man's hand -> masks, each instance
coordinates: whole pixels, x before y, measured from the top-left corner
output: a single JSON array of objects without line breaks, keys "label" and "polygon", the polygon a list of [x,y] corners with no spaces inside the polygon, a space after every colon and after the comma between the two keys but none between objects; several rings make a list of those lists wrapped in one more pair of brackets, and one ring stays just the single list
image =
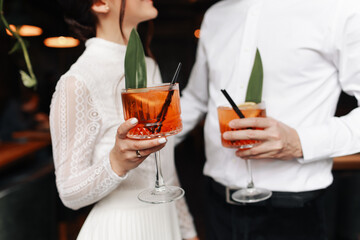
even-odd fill
[{"label": "man's hand", "polygon": [[[249,139],[262,141],[261,143],[251,149],[243,150],[237,150],[236,155],[245,159],[274,159],[289,160],[295,158],[299,158],[303,156],[300,140],[296,130],[270,117],[264,118],[249,118],[232,120],[229,124],[230,127],[239,130],[224,132],[223,137],[227,140],[233,140],[231,141]],[[260,128],[264,130],[253,130],[248,128]]]}]

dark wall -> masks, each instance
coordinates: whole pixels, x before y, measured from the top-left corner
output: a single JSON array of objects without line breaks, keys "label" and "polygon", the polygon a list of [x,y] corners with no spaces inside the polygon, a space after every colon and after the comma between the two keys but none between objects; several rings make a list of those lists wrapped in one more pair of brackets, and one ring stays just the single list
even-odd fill
[{"label": "dark wall", "polygon": [[[46,37],[50,37],[70,34],[68,27],[63,20],[62,13],[60,8],[56,1],[36,0],[29,1],[21,0],[4,0],[5,16],[9,23],[13,23],[17,25],[26,24],[32,24],[43,28],[43,34],[38,37],[31,37],[23,38],[29,43],[28,48],[34,71],[38,80],[39,85],[35,91],[39,93],[41,97],[41,107],[43,112],[48,112],[48,108],[55,85],[60,76],[68,70],[71,65],[80,55],[84,49],[84,43],[75,48],[65,49],[56,49],[45,47],[43,41]],[[159,11],[159,15],[155,22],[155,31],[151,47],[156,58],[160,66],[163,78],[165,82],[169,82],[179,62],[183,62],[183,67],[179,79],[181,89],[185,86],[193,63],[197,41],[193,34],[195,29],[199,28],[205,10],[217,0],[200,0],[196,1],[176,0],[158,0],[154,3]],[[15,94],[20,95],[22,86],[17,69],[27,70],[21,52],[9,56],[8,53],[15,41],[6,35],[1,24],[0,39],[0,65],[2,70],[0,72],[0,83],[3,82],[2,88],[11,89]]]}]

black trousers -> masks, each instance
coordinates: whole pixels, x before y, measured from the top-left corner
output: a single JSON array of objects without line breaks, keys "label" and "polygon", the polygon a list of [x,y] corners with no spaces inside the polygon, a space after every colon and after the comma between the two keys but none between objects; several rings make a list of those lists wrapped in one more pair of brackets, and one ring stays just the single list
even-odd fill
[{"label": "black trousers", "polygon": [[207,205],[206,230],[206,240],[327,240],[326,234],[325,221],[322,200],[322,191],[307,192],[299,194],[293,193],[274,192],[272,197],[265,201],[259,203],[234,205],[227,202],[226,197],[225,188],[221,185],[209,178],[207,185],[207,196],[206,201]]}]

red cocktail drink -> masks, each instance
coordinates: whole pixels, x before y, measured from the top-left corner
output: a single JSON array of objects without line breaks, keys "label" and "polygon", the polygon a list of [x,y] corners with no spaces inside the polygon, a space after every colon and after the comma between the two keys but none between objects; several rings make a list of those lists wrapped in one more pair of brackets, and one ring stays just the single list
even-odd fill
[{"label": "red cocktail drink", "polygon": [[152,87],[135,89],[123,89],[122,96],[123,108],[125,120],[135,117],[139,121],[137,126],[128,132],[128,137],[137,139],[152,138],[173,135],[179,133],[182,129],[182,122],[180,116],[181,112],[180,103],[179,87],[177,83],[170,90],[170,84],[160,84],[162,85]]},{"label": "red cocktail drink", "polygon": [[[238,119],[239,117],[233,109],[232,107],[228,106],[220,106],[217,108],[218,114],[222,144],[224,147],[231,148],[247,149],[252,147],[261,141],[254,140],[241,140],[235,141],[225,140],[222,136],[224,132],[237,130],[238,129],[233,129],[229,127],[229,122],[234,119]],[[239,108],[245,117],[245,118],[260,117],[266,117],[266,112],[264,104],[246,103],[244,104],[238,105]]]}]

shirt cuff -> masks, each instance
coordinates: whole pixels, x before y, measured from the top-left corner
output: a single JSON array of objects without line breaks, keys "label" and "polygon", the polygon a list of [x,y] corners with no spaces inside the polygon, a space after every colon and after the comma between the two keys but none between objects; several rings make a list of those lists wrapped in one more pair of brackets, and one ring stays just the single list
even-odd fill
[{"label": "shirt cuff", "polygon": [[330,157],[331,149],[331,138],[328,133],[328,128],[325,126],[314,126],[312,127],[300,128],[296,129],[300,139],[303,153],[303,158],[299,158],[297,162],[302,163],[314,162],[314,161],[327,159]]},{"label": "shirt cuff", "polygon": [[105,156],[103,162],[105,169],[109,175],[112,179],[119,183],[126,179],[128,177],[128,173],[127,172],[124,176],[120,176],[115,173],[112,168],[110,163],[110,159],[106,156],[106,158]]}]

